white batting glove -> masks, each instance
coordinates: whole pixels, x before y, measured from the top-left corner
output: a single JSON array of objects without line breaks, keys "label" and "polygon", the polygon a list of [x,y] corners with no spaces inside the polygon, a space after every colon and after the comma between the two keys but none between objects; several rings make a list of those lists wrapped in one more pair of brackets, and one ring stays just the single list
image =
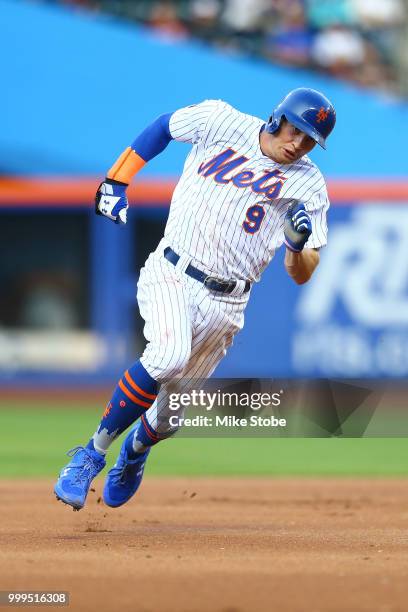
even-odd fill
[{"label": "white batting glove", "polygon": [[310,216],[306,211],[303,203],[297,203],[289,207],[284,219],[284,232],[285,244],[287,248],[294,252],[298,252],[302,251],[312,232],[312,225]]},{"label": "white batting glove", "polygon": [[113,221],[117,224],[126,224],[127,220],[127,216],[128,202],[126,194],[127,184],[118,182],[111,179],[104,179],[106,180],[99,185],[95,198],[95,210],[96,214],[105,216]]}]

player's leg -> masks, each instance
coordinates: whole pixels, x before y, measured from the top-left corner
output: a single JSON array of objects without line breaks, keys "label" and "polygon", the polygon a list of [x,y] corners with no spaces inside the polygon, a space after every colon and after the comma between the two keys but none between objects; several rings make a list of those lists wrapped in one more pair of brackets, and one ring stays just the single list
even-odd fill
[{"label": "player's leg", "polygon": [[[178,430],[178,426],[173,422],[175,414],[170,408],[169,397],[171,393],[182,393],[190,390],[195,380],[209,377],[227,352],[228,347],[232,344],[234,336],[243,326],[243,312],[246,301],[237,305],[234,301],[218,301],[210,298],[205,292],[199,301],[195,314],[194,332],[190,359],[184,371],[173,380],[162,385],[156,401],[131,430],[124,441],[116,464],[108,474],[104,489],[104,500],[109,506],[117,507],[127,502],[139,488],[143,476],[144,466],[151,448],[159,442],[170,437]],[[182,412],[178,410],[176,422],[182,416]]]},{"label": "player's leg", "polygon": [[105,454],[111,443],[136,420],[154,404],[161,381],[173,378],[183,371],[190,358],[192,330],[189,297],[185,288],[175,273],[175,269],[167,260],[151,257],[145,267],[141,270],[137,296],[140,313],[145,322],[144,333],[147,343],[145,350],[141,358],[125,372],[120,380],[104,413],[98,428],[87,446]]},{"label": "player's leg", "polygon": [[145,321],[144,332],[148,343],[142,357],[126,371],[116,387],[94,435],[85,447],[78,447],[71,452],[74,456],[71,462],[63,468],[54,489],[58,498],[78,509],[84,505],[91,481],[105,466],[104,456],[112,442],[148,409],[153,405],[162,380],[176,375],[183,370],[189,359],[191,348],[191,321],[188,295],[170,263],[163,260],[151,259],[142,270],[138,286],[138,300],[141,314]]},{"label": "player's leg", "polygon": [[242,329],[244,321],[244,311],[247,300],[219,299],[212,294],[208,299],[201,300],[198,305],[193,332],[191,355],[188,363],[182,374],[175,380],[162,386],[156,402],[142,417],[135,428],[132,443],[135,452],[144,453],[146,449],[175,434],[178,429],[176,425],[178,419],[171,419],[176,413],[178,418],[184,416],[181,408],[175,413],[170,407],[169,396],[173,393],[185,393],[195,387],[198,382],[211,376],[231,345],[236,334]]}]

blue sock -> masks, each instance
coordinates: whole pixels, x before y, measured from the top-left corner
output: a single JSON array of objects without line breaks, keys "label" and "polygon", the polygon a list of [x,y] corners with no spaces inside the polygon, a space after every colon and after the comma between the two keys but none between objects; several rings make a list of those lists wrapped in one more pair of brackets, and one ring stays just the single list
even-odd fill
[{"label": "blue sock", "polygon": [[162,440],[173,434],[163,435],[159,435],[150,425],[143,414],[133,436],[129,436],[126,442],[126,449],[129,460],[135,459],[139,455]]},{"label": "blue sock", "polygon": [[143,366],[140,361],[138,361],[126,371],[115,389],[111,399],[106,408],[101,420],[99,427],[93,437],[86,447],[104,454],[107,450],[114,439],[124,431],[147,410],[152,406],[157,396],[158,388],[158,384],[156,380],[151,377]]}]

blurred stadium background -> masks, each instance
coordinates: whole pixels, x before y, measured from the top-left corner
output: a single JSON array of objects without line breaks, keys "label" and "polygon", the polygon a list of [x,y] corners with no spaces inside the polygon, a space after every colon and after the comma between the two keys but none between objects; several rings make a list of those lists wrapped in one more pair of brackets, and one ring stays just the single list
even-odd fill
[{"label": "blurred stadium background", "polygon": [[[139,174],[131,192],[132,207],[127,228],[119,228],[93,214],[93,192],[116,157],[156,115],[208,98],[222,98],[248,113],[267,118],[276,103],[293,87],[306,86],[323,90],[337,107],[338,122],[326,152],[316,150],[312,156],[327,178],[332,202],[329,218],[329,243],[313,281],[299,289],[286,276],[279,253],[257,287],[247,313],[245,328],[217,372],[218,376],[373,378],[404,382],[408,374],[408,171],[406,153],[408,130],[408,5],[406,0],[190,0],[167,2],[118,0],[46,1],[0,0],[2,75],[0,150],[1,280],[0,327],[0,406],[9,432],[19,428],[21,444],[36,431],[36,441],[27,456],[38,458],[32,473],[51,473],[65,448],[78,441],[76,432],[90,433],[118,375],[143,347],[142,327],[135,300],[138,270],[162,234],[172,190],[188,149],[176,142]],[[262,441],[261,469],[276,471],[293,457],[293,441],[278,441],[282,449],[278,466]],[[394,441],[395,463],[390,472],[400,473],[406,451]],[[15,475],[26,469],[11,463],[6,444],[0,450],[10,462],[4,473]],[[193,442],[182,440],[186,452],[174,470],[184,466]],[[58,428],[65,438],[49,445]],[[303,454],[292,471],[302,474]],[[312,461],[323,469],[319,449]],[[74,405],[92,412],[70,413]],[[30,416],[36,407],[38,430]]]}]

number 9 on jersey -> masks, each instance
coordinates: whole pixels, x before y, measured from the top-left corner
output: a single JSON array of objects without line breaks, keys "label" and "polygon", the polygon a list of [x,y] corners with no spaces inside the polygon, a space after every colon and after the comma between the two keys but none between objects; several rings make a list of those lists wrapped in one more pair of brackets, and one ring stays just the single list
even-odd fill
[{"label": "number 9 on jersey", "polygon": [[243,223],[243,227],[246,232],[252,234],[256,233],[259,230],[266,213],[264,208],[261,204],[256,204],[247,209],[245,221]]}]

